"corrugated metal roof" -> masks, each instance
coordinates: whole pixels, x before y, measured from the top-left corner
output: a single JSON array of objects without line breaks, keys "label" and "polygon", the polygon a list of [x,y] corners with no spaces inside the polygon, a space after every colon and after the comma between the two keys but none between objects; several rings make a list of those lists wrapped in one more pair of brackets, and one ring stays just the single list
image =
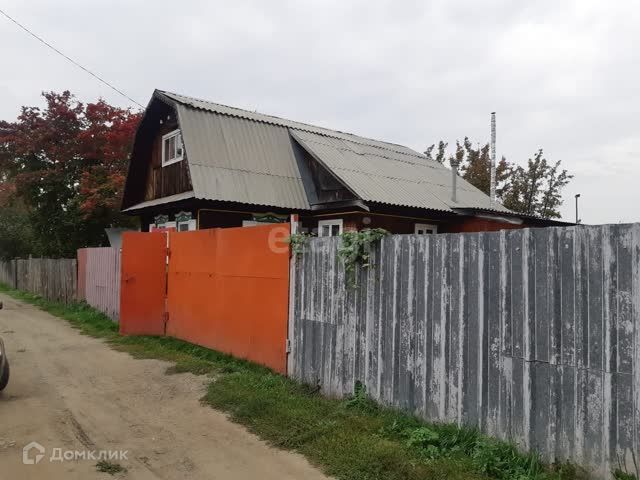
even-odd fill
[{"label": "corrugated metal roof", "polygon": [[244,203],[300,209],[309,209],[308,202],[293,152],[292,142],[287,128],[264,124],[242,118],[224,116],[178,104],[177,111],[196,198],[214,200],[235,201]]},{"label": "corrugated metal roof", "polygon": [[200,188],[200,193],[196,194],[196,198],[215,200],[233,201],[250,204],[297,209],[309,209],[303,186],[299,179],[262,174],[253,172],[196,165],[191,165],[191,172],[194,188]]},{"label": "corrugated metal roof", "polygon": [[283,127],[304,131],[346,140],[368,147],[373,147],[387,150],[410,156],[415,156],[425,158],[424,156],[404,146],[386,142],[375,140],[344,132],[328,129],[286,119],[241,109],[165,91],[157,90],[159,94],[186,106],[220,114]]},{"label": "corrugated metal roof", "polygon": [[344,140],[338,140],[304,131],[293,130],[292,133],[302,146],[323,163],[359,196],[364,200],[404,206],[448,211],[454,208],[480,208],[503,212],[510,212],[499,204],[492,205],[488,196],[461,178],[457,182],[457,202],[451,201],[451,171],[439,163],[420,156],[397,155],[392,158],[373,149],[362,150],[361,146]]},{"label": "corrugated metal roof", "polygon": [[156,91],[156,96],[175,105],[180,123],[194,191],[195,198],[230,201],[307,210],[309,206],[293,150],[292,135],[298,143],[334,173],[340,180],[365,201],[445,211],[457,208],[474,208],[509,213],[507,209],[498,204],[491,204],[489,197],[459,177],[457,184],[457,202],[451,202],[451,171],[442,165],[404,146],[373,140],[347,133],[336,131],[162,91]]}]

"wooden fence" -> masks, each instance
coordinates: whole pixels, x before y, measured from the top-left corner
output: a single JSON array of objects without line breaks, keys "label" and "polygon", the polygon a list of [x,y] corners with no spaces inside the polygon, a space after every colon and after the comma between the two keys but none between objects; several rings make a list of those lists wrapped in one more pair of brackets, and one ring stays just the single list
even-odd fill
[{"label": "wooden fence", "polygon": [[12,288],[16,288],[16,260],[2,260],[0,263],[0,283],[10,286]]},{"label": "wooden fence", "polygon": [[70,303],[76,300],[76,259],[71,259],[28,258],[30,259],[17,259],[0,262],[0,282],[7,284],[11,287],[39,295],[49,300]]},{"label": "wooden fence", "polygon": [[590,467],[603,476],[618,466],[639,475],[640,424],[640,224],[437,235],[398,235],[387,237],[372,251],[371,268],[357,270],[358,288],[346,287],[344,267],[337,255],[338,238],[313,238],[297,259],[292,282],[289,373],[307,383],[318,384],[327,395],[342,396],[352,392],[357,381],[363,383],[372,399],[408,410],[428,420],[468,425],[542,453],[547,460],[568,459]]},{"label": "wooden fence", "polygon": [[84,300],[90,305],[106,314],[115,321],[119,320],[120,298],[120,248],[103,247],[101,248],[86,248],[78,250],[78,300]]}]

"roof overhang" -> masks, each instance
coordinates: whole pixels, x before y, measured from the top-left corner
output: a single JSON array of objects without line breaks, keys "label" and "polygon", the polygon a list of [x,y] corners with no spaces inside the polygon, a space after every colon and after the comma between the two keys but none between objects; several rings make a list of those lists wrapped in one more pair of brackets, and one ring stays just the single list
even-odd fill
[{"label": "roof overhang", "polygon": [[166,204],[173,203],[181,201],[195,198],[194,191],[190,191],[169,196],[147,201],[142,202],[121,211],[124,213],[131,213],[140,211],[148,208]]},{"label": "roof overhang", "polygon": [[510,211],[473,208],[461,208],[459,209],[454,209],[458,214],[472,216],[479,218],[518,225],[528,223],[543,226],[572,226],[576,224],[559,220],[545,218],[537,216]]}]

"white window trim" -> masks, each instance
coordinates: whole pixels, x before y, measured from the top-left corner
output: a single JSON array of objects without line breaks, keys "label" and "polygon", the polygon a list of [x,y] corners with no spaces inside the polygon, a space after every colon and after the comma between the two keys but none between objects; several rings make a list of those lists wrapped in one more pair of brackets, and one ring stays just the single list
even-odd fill
[{"label": "white window trim", "polygon": [[343,232],[343,219],[332,219],[328,220],[320,220],[318,223],[318,237],[322,237],[323,226],[336,226],[336,224],[339,228],[339,234],[340,236]]},{"label": "white window trim", "polygon": [[[182,141],[181,130],[177,129],[173,131],[166,134],[162,136],[162,144],[161,153],[162,165],[163,167],[182,161],[184,158],[184,145]],[[174,136],[180,136],[182,145],[182,155],[168,161],[165,161],[165,146],[166,140]]]},{"label": "white window trim", "polygon": [[176,231],[180,232],[180,226],[186,224],[188,225],[188,230],[186,231],[194,231],[197,229],[196,220],[194,219],[189,219],[191,220],[186,220],[178,222],[177,223],[176,227]]},{"label": "white window trim", "polygon": [[175,221],[170,221],[163,224],[160,224],[156,226],[153,224],[150,225],[150,231],[162,229],[173,228],[177,230],[177,226]]},{"label": "white window trim", "polygon": [[428,229],[432,230],[433,234],[437,234],[437,225],[431,224],[416,223],[415,225],[414,232],[416,234],[418,234],[418,230],[422,229],[424,230]]}]

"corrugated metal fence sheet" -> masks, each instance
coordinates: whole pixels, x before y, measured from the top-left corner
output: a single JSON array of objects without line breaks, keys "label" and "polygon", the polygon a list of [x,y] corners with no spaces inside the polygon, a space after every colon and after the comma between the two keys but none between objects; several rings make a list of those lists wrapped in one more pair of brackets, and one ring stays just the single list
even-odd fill
[{"label": "corrugated metal fence sheet", "polygon": [[640,447],[640,224],[501,231],[489,233],[388,236],[372,253],[369,269],[358,271],[358,288],[346,286],[344,266],[337,256],[338,238],[313,238],[297,261],[293,283],[290,372],[294,377],[314,385],[319,384],[325,393],[341,396],[352,393],[356,381],[362,382],[370,396],[385,404],[401,407],[429,420],[467,425],[542,453],[548,461],[568,459],[593,468],[604,477],[621,463],[638,476],[637,454]]},{"label": "corrugated metal fence sheet", "polygon": [[[115,321],[119,319],[120,297],[120,253],[119,249],[108,247],[88,248],[78,250],[78,282],[84,280],[84,285],[79,285],[79,298],[85,300],[88,304],[106,314]],[[83,291],[85,298],[81,297]]]},{"label": "corrugated metal fence sheet", "polygon": [[286,373],[286,345],[289,291],[289,246],[285,241],[291,232],[288,223],[242,228],[209,229],[189,232],[169,232],[170,253],[168,269],[167,296],[168,318],[166,334],[171,336],[265,365],[281,373]]},{"label": "corrugated metal fence sheet", "polygon": [[79,249],[77,252],[77,300],[80,301],[86,301],[86,271],[87,261],[86,263],[88,249],[84,249]]},{"label": "corrugated metal fence sheet", "polygon": [[211,229],[183,232],[152,233],[130,232],[123,234],[121,311],[120,330],[121,334],[148,335],[167,335],[265,365],[281,373],[286,373],[286,346],[289,292],[289,245],[286,241],[290,234],[290,224],[274,224],[249,227]]}]

